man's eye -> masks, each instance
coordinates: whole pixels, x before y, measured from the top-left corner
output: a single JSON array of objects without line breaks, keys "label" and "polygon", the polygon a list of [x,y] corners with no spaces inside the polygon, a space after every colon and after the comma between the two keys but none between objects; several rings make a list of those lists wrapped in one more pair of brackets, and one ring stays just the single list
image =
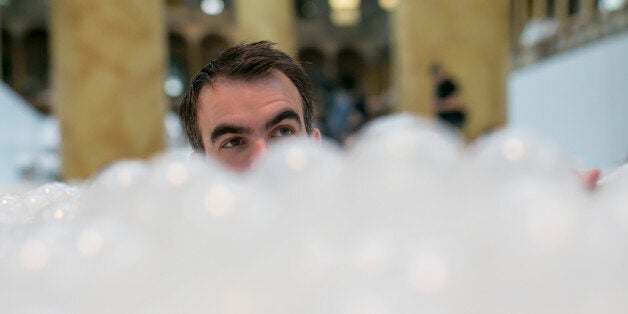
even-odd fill
[{"label": "man's eye", "polygon": [[293,129],[289,127],[281,127],[277,129],[276,129],[272,135],[272,137],[280,137],[287,136],[291,135],[295,133]]},{"label": "man's eye", "polygon": [[224,148],[233,148],[241,145],[244,144],[244,139],[242,138],[232,138],[234,139],[230,139],[224,143],[221,147]]}]

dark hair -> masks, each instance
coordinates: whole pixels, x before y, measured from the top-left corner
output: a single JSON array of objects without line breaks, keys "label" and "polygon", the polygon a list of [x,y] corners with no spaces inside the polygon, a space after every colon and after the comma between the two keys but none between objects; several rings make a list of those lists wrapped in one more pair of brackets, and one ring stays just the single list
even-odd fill
[{"label": "dark hair", "polygon": [[313,102],[311,94],[311,83],[300,64],[285,53],[272,47],[276,44],[268,41],[260,41],[252,43],[242,43],[226,50],[206,65],[191,79],[189,87],[180,104],[179,113],[181,121],[189,141],[195,151],[202,152],[204,148],[197,119],[198,105],[198,97],[201,90],[206,85],[213,86],[215,80],[218,76],[247,81],[262,78],[270,74],[272,70],[280,71],[289,78],[296,87],[300,94],[302,102],[304,115],[304,122],[307,133],[312,132]]}]

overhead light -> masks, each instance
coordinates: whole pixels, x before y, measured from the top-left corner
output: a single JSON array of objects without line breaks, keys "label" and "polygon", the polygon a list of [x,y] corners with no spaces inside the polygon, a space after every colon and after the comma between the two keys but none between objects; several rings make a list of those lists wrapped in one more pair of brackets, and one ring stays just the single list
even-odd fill
[{"label": "overhead light", "polygon": [[598,5],[598,8],[602,11],[609,12],[616,11],[621,9],[625,6],[626,2],[626,0],[601,0]]},{"label": "overhead light", "polygon": [[399,3],[399,0],[378,0],[378,3],[381,8],[387,11],[391,11],[396,8]]},{"label": "overhead light", "polygon": [[174,76],[169,76],[164,83],[164,90],[166,94],[170,97],[177,97],[183,94],[184,88],[184,84],[180,77]]},{"label": "overhead light", "polygon": [[360,11],[356,9],[357,10],[333,10],[331,13],[331,19],[333,24],[339,26],[353,26],[358,24],[360,20]]},{"label": "overhead light", "polygon": [[329,4],[331,8],[330,17],[333,24],[339,26],[350,26],[357,25],[360,20],[360,0],[329,0]]},{"label": "overhead light", "polygon": [[201,10],[205,13],[209,15],[218,15],[222,13],[224,9],[224,1],[222,0],[202,0],[200,4]]},{"label": "overhead light", "polygon": [[359,8],[360,4],[360,0],[329,0],[329,5],[333,11],[342,10],[356,10]]}]

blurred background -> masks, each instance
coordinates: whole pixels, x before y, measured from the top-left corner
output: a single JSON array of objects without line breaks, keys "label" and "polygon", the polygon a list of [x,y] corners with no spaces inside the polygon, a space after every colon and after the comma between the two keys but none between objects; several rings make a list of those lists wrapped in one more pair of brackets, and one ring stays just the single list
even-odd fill
[{"label": "blurred background", "polygon": [[329,140],[344,146],[365,122],[395,112],[408,111],[447,123],[469,141],[502,127],[520,127],[547,137],[588,167],[613,168],[628,161],[628,7],[625,0],[157,0],[143,1],[113,0],[0,0],[1,50],[0,115],[0,187],[88,178],[111,162],[124,158],[145,158],[167,150],[188,150],[175,111],[191,76],[226,48],[243,41],[270,40],[302,62],[314,85],[318,126]]}]

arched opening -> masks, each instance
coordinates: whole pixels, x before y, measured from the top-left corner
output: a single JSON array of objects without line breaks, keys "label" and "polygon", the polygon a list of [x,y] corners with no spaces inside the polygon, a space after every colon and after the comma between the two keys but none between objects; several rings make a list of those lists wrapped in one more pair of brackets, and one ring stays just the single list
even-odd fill
[{"label": "arched opening", "polygon": [[13,46],[12,45],[12,39],[10,33],[6,30],[2,28],[1,34],[2,56],[2,80],[6,82],[9,86],[13,84],[13,79],[12,62],[11,64]]},{"label": "arched opening", "polygon": [[25,76],[23,80],[23,92],[26,97],[38,111],[42,112],[47,114],[51,112],[50,104],[51,102],[49,89],[50,87],[50,79],[49,35],[48,31],[44,29],[36,29],[28,32],[24,37],[25,57]]},{"label": "arched opening", "polygon": [[361,82],[363,73],[364,75],[364,59],[359,52],[352,48],[343,48],[338,51],[336,62],[337,64],[337,78],[340,80],[350,80],[357,84]]},{"label": "arched opening", "polygon": [[568,15],[571,16],[575,16],[579,13],[580,9],[580,0],[569,0],[568,3]]}]

